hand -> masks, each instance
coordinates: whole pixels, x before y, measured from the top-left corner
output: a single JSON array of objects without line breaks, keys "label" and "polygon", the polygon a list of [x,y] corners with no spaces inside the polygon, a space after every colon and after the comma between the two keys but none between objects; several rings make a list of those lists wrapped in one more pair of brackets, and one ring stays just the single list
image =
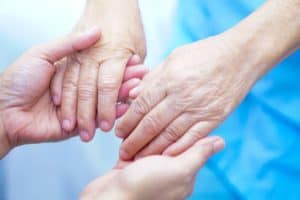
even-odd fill
[{"label": "hand", "polygon": [[185,152],[180,155],[175,157],[159,156],[152,156],[138,160],[128,165],[122,166],[125,168],[112,170],[103,177],[98,178],[87,187],[82,194],[81,199],[85,200],[94,199],[92,200],[103,199],[117,200],[128,199],[132,200],[141,199],[145,200],[164,199],[180,200],[184,199],[192,193],[195,177],[200,168],[204,165],[208,158],[219,151],[224,148],[224,141],[217,137],[212,137],[200,140],[193,146]]},{"label": "hand", "polygon": [[229,37],[224,35],[220,35],[182,47],[176,50],[170,55],[168,59],[159,66],[151,73],[146,76],[140,87],[136,88],[132,93],[140,94],[130,107],[125,115],[121,118],[119,123],[116,128],[116,133],[119,137],[126,138],[121,147],[120,153],[120,157],[125,160],[132,159],[133,156],[141,157],[154,154],[161,154],[176,155],[182,152],[195,143],[198,139],[206,136],[224,120],[233,110],[245,96],[258,76],[244,56],[245,53],[231,41]]},{"label": "hand", "polygon": [[85,141],[91,140],[95,134],[95,130],[98,124],[103,131],[109,131],[113,126],[116,116],[116,107],[118,100],[118,93],[121,86],[126,65],[131,56],[135,54],[139,56],[143,60],[145,56],[145,42],[142,24],[140,20],[138,4],[136,0],[122,1],[124,0],[113,0],[109,1],[88,1],[86,9],[82,17],[76,27],[75,32],[84,30],[93,26],[101,26],[103,38],[91,48],[74,54],[68,57],[66,65],[68,66],[65,71],[63,83],[63,90],[52,90],[52,96],[57,99],[59,105],[61,102],[62,118],[61,124],[64,130],[69,132],[74,130],[77,125],[80,132],[81,138]]},{"label": "hand", "polygon": [[62,140],[72,136],[72,134],[67,134],[62,131],[59,121],[59,111],[51,101],[50,90],[50,82],[56,71],[56,62],[64,57],[81,50],[88,48],[96,43],[100,37],[100,33],[98,29],[93,29],[83,34],[71,35],[51,43],[45,45],[41,45],[30,50],[13,63],[0,77],[0,124],[2,125],[0,146],[6,143],[7,149],[1,153],[0,157],[2,157],[12,148],[19,145],[30,143],[53,141]]},{"label": "hand", "polygon": [[[124,75],[123,80],[118,96],[118,103],[116,107],[116,118],[120,117],[126,112],[130,105],[130,101],[134,100],[137,96],[131,93],[131,91],[138,87],[140,83],[143,78],[149,71],[145,65],[141,64],[141,60],[139,56],[136,55],[132,56],[127,64]],[[61,94],[63,87],[63,80],[67,67],[66,63],[66,58],[57,63],[57,70],[52,80],[51,85],[51,94]],[[60,106],[60,98],[56,98],[59,96],[53,96],[52,98],[53,102],[56,106]],[[81,139],[84,141],[88,141],[91,139],[89,135],[81,134]]]}]

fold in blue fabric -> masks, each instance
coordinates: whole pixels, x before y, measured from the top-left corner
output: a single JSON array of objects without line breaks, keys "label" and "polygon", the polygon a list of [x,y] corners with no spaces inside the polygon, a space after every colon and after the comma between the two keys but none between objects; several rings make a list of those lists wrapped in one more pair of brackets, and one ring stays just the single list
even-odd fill
[{"label": "fold in blue fabric", "polygon": [[[210,160],[206,166],[199,174],[196,182],[195,191],[190,199],[280,199],[285,198],[293,200],[300,199],[300,145],[297,145],[300,141],[300,50],[290,56],[262,78],[254,87],[242,103],[214,133],[225,138],[227,145],[225,150]],[[264,0],[179,0],[177,18],[173,33],[173,37],[169,52],[180,45],[196,41],[222,32],[233,26],[263,4]]]}]

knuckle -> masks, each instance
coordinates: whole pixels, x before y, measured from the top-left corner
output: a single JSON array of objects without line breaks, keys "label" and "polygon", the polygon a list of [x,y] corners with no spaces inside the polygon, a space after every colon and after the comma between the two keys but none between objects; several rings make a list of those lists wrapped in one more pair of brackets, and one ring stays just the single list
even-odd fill
[{"label": "knuckle", "polygon": [[119,85],[117,80],[112,76],[102,76],[99,81],[98,90],[99,93],[110,93],[119,89]]},{"label": "knuckle", "polygon": [[142,115],[142,116],[148,113],[150,109],[150,107],[149,98],[145,97],[148,95],[141,95],[137,100],[133,102],[132,106],[134,113],[136,113],[138,115]]},{"label": "knuckle", "polygon": [[146,131],[147,129],[147,133],[155,135],[158,130],[158,119],[154,117],[150,116],[148,116],[144,119],[144,123],[143,127]]},{"label": "knuckle", "polygon": [[163,138],[164,136],[164,139],[171,143],[172,143],[176,142],[181,135],[180,134],[179,130],[176,126],[172,125],[168,127],[167,127],[162,135]]},{"label": "knuckle", "polygon": [[69,77],[68,77],[64,80],[63,89],[66,90],[71,90],[73,91],[77,89],[77,82],[71,78]]},{"label": "knuckle", "polygon": [[191,145],[195,143],[200,139],[204,137],[201,133],[201,130],[191,130],[189,134],[188,132],[189,136],[188,134],[189,139],[192,143]]},{"label": "knuckle", "polygon": [[81,101],[88,101],[95,97],[96,93],[95,92],[95,87],[92,85],[82,85],[78,87],[78,100]]}]

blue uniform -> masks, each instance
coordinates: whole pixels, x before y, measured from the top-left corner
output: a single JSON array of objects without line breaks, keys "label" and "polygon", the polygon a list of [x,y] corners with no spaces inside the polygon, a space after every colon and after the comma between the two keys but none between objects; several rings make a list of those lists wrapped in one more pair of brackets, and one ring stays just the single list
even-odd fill
[{"label": "blue uniform", "polygon": [[[224,137],[227,143],[227,148],[223,152],[211,159],[198,176],[195,191],[191,199],[280,199],[284,198],[291,199],[300,199],[300,124],[300,52],[299,50],[277,66],[257,83],[239,107],[214,133]],[[177,22],[174,32],[173,42],[170,49],[220,33],[233,26],[260,6],[265,1],[259,0],[180,0],[178,7]]]}]

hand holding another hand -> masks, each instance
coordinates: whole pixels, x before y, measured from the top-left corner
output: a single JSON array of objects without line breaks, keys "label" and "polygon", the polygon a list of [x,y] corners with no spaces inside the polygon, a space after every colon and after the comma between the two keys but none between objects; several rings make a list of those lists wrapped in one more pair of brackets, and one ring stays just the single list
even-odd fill
[{"label": "hand holding another hand", "polygon": [[105,175],[97,179],[88,185],[81,196],[81,200],[95,200],[99,199],[120,200],[137,200],[141,199],[145,200],[162,199],[182,200],[189,196],[192,193],[196,175],[199,170],[206,162],[210,157],[224,148],[224,141],[218,137],[212,137],[200,140],[189,149],[180,155],[175,157],[161,156],[152,156],[128,163],[124,162],[119,164],[118,169],[112,170]]},{"label": "hand holding another hand", "polygon": [[[146,47],[143,29],[139,13],[138,4],[136,0],[123,1],[117,0],[111,0],[109,1],[88,1],[86,8],[83,15],[73,31],[80,32],[94,26],[101,27],[102,33],[102,39],[90,48],[83,51],[77,52],[71,55],[62,63],[62,67],[53,84],[51,94],[54,100],[55,104],[61,106],[61,125],[66,132],[72,132],[77,127],[83,141],[90,141],[93,137],[98,126],[104,131],[109,131],[113,126],[117,116],[116,106],[120,99],[118,95],[122,82],[127,63],[133,55],[138,55],[143,62],[146,52]],[[139,76],[134,78],[142,79],[144,71]],[[133,83],[127,83],[128,85],[137,84],[138,80]]]},{"label": "hand holding another hand", "polygon": [[132,104],[127,112],[120,120],[116,128],[116,134],[125,139],[121,147],[120,154],[121,159],[129,160],[135,157],[142,157],[155,154],[177,155],[184,151],[195,143],[198,139],[206,136],[224,120],[228,116],[244,97],[256,80],[257,76],[251,68],[245,53],[238,50],[238,46],[227,37],[220,35],[205,40],[181,47],[177,49],[160,65],[145,77],[140,86],[131,92],[139,94],[137,98]]},{"label": "hand holding another hand", "polygon": [[60,118],[60,113],[56,106],[52,103],[50,92],[50,86],[51,80],[55,74],[57,61],[73,53],[90,47],[96,43],[100,38],[100,33],[98,29],[93,29],[83,34],[73,34],[48,44],[38,46],[33,48],[23,55],[4,71],[0,77],[0,122],[2,130],[0,130],[1,138],[1,144],[5,144],[6,150],[1,153],[0,157],[3,157],[11,149],[16,146],[29,143],[33,143],[62,140],[71,137],[75,133],[67,133],[62,130],[59,122]]}]

